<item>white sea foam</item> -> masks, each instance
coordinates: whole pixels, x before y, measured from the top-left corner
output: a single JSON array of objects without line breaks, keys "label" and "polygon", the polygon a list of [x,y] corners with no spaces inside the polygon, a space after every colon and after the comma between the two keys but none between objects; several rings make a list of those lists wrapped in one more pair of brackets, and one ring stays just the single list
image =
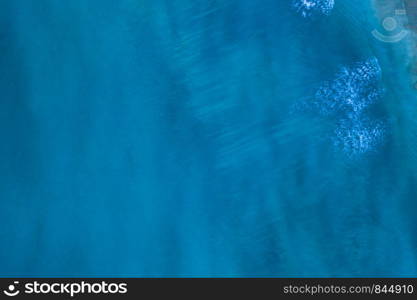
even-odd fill
[{"label": "white sea foam", "polygon": [[353,156],[361,155],[370,152],[375,151],[377,146],[382,142],[386,131],[384,123],[380,121],[372,121],[368,118],[361,115],[353,115],[340,121],[335,131],[335,135],[333,139],[334,145],[348,155]]},{"label": "white sea foam", "polygon": [[354,64],[354,66],[342,67],[334,80],[326,82],[318,89],[313,99],[313,103],[321,114],[326,115],[342,111],[347,113],[356,112],[358,113],[380,98],[383,91],[378,85],[381,75],[381,69],[376,58],[372,58],[366,61]]},{"label": "white sea foam", "polygon": [[333,10],[334,4],[334,0],[293,0],[293,5],[294,9],[298,12],[304,17],[309,17],[317,14],[330,15],[331,11]]},{"label": "white sea foam", "polygon": [[369,115],[368,107],[376,102],[381,98],[384,91],[380,86],[381,76],[381,69],[377,59],[373,57],[367,60],[359,62],[349,66],[344,66],[335,74],[334,79],[325,82],[320,86],[312,97],[297,104],[295,109],[300,110],[309,109],[324,117],[330,117],[336,120],[332,138],[334,147],[350,156],[360,155],[375,150],[377,146],[381,143],[385,135],[386,127],[382,120],[372,120]]}]

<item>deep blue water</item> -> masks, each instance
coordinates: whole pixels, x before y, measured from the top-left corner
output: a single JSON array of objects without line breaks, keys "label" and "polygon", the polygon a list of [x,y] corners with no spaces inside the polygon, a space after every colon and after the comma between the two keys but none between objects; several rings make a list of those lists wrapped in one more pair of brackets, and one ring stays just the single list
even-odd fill
[{"label": "deep blue water", "polygon": [[0,263],[0,276],[413,276],[417,276],[417,120],[417,100],[407,72],[405,42],[386,44],[374,39],[370,32],[379,24],[369,1],[356,0],[317,0],[315,9],[307,9],[290,0],[71,0],[2,0],[0,4]]}]

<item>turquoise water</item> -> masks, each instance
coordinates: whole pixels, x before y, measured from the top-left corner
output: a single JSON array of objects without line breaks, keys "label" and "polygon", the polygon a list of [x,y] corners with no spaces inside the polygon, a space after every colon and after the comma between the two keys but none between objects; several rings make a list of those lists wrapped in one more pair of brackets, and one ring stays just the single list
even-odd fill
[{"label": "turquoise water", "polygon": [[371,31],[381,26],[369,1],[357,0],[316,0],[317,6],[309,9],[292,0],[174,0],[104,0],[40,1],[4,0],[0,3],[0,138],[0,215],[1,225],[0,276],[309,276],[417,276],[417,229],[416,96],[407,72],[406,45],[408,39],[392,45],[372,38]]}]

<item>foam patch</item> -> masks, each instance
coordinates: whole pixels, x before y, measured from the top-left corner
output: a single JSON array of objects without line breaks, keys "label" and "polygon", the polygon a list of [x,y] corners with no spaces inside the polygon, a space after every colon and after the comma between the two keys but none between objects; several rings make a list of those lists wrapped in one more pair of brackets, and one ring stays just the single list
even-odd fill
[{"label": "foam patch", "polygon": [[313,102],[320,113],[326,115],[342,111],[349,113],[354,112],[359,113],[367,107],[377,101],[380,97],[383,91],[378,85],[381,75],[381,69],[376,58],[372,58],[364,62],[361,62],[349,67],[342,67],[334,80],[324,83],[317,91],[314,97]]},{"label": "foam patch", "polygon": [[345,153],[350,156],[356,156],[375,151],[377,146],[382,142],[385,135],[385,126],[383,122],[379,121],[373,121],[368,118],[361,115],[353,115],[340,121],[335,131],[335,135],[333,139],[334,145]]},{"label": "foam patch", "polygon": [[330,14],[333,9],[335,4],[334,0],[293,0],[293,5],[294,9],[298,12],[304,17],[310,17],[319,14],[326,15],[330,15]]}]

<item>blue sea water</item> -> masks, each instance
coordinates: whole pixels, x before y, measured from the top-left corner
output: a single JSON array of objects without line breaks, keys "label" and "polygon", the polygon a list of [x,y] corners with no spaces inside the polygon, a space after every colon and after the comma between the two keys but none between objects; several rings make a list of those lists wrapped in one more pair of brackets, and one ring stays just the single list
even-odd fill
[{"label": "blue sea water", "polygon": [[340,277],[349,276],[417,276],[417,120],[417,100],[407,71],[406,40],[395,44],[382,43],[372,37],[371,31],[380,25],[370,1],[360,0],[118,0],[45,0],[41,1],[3,0],[0,4],[0,238],[0,276],[204,276]]}]

